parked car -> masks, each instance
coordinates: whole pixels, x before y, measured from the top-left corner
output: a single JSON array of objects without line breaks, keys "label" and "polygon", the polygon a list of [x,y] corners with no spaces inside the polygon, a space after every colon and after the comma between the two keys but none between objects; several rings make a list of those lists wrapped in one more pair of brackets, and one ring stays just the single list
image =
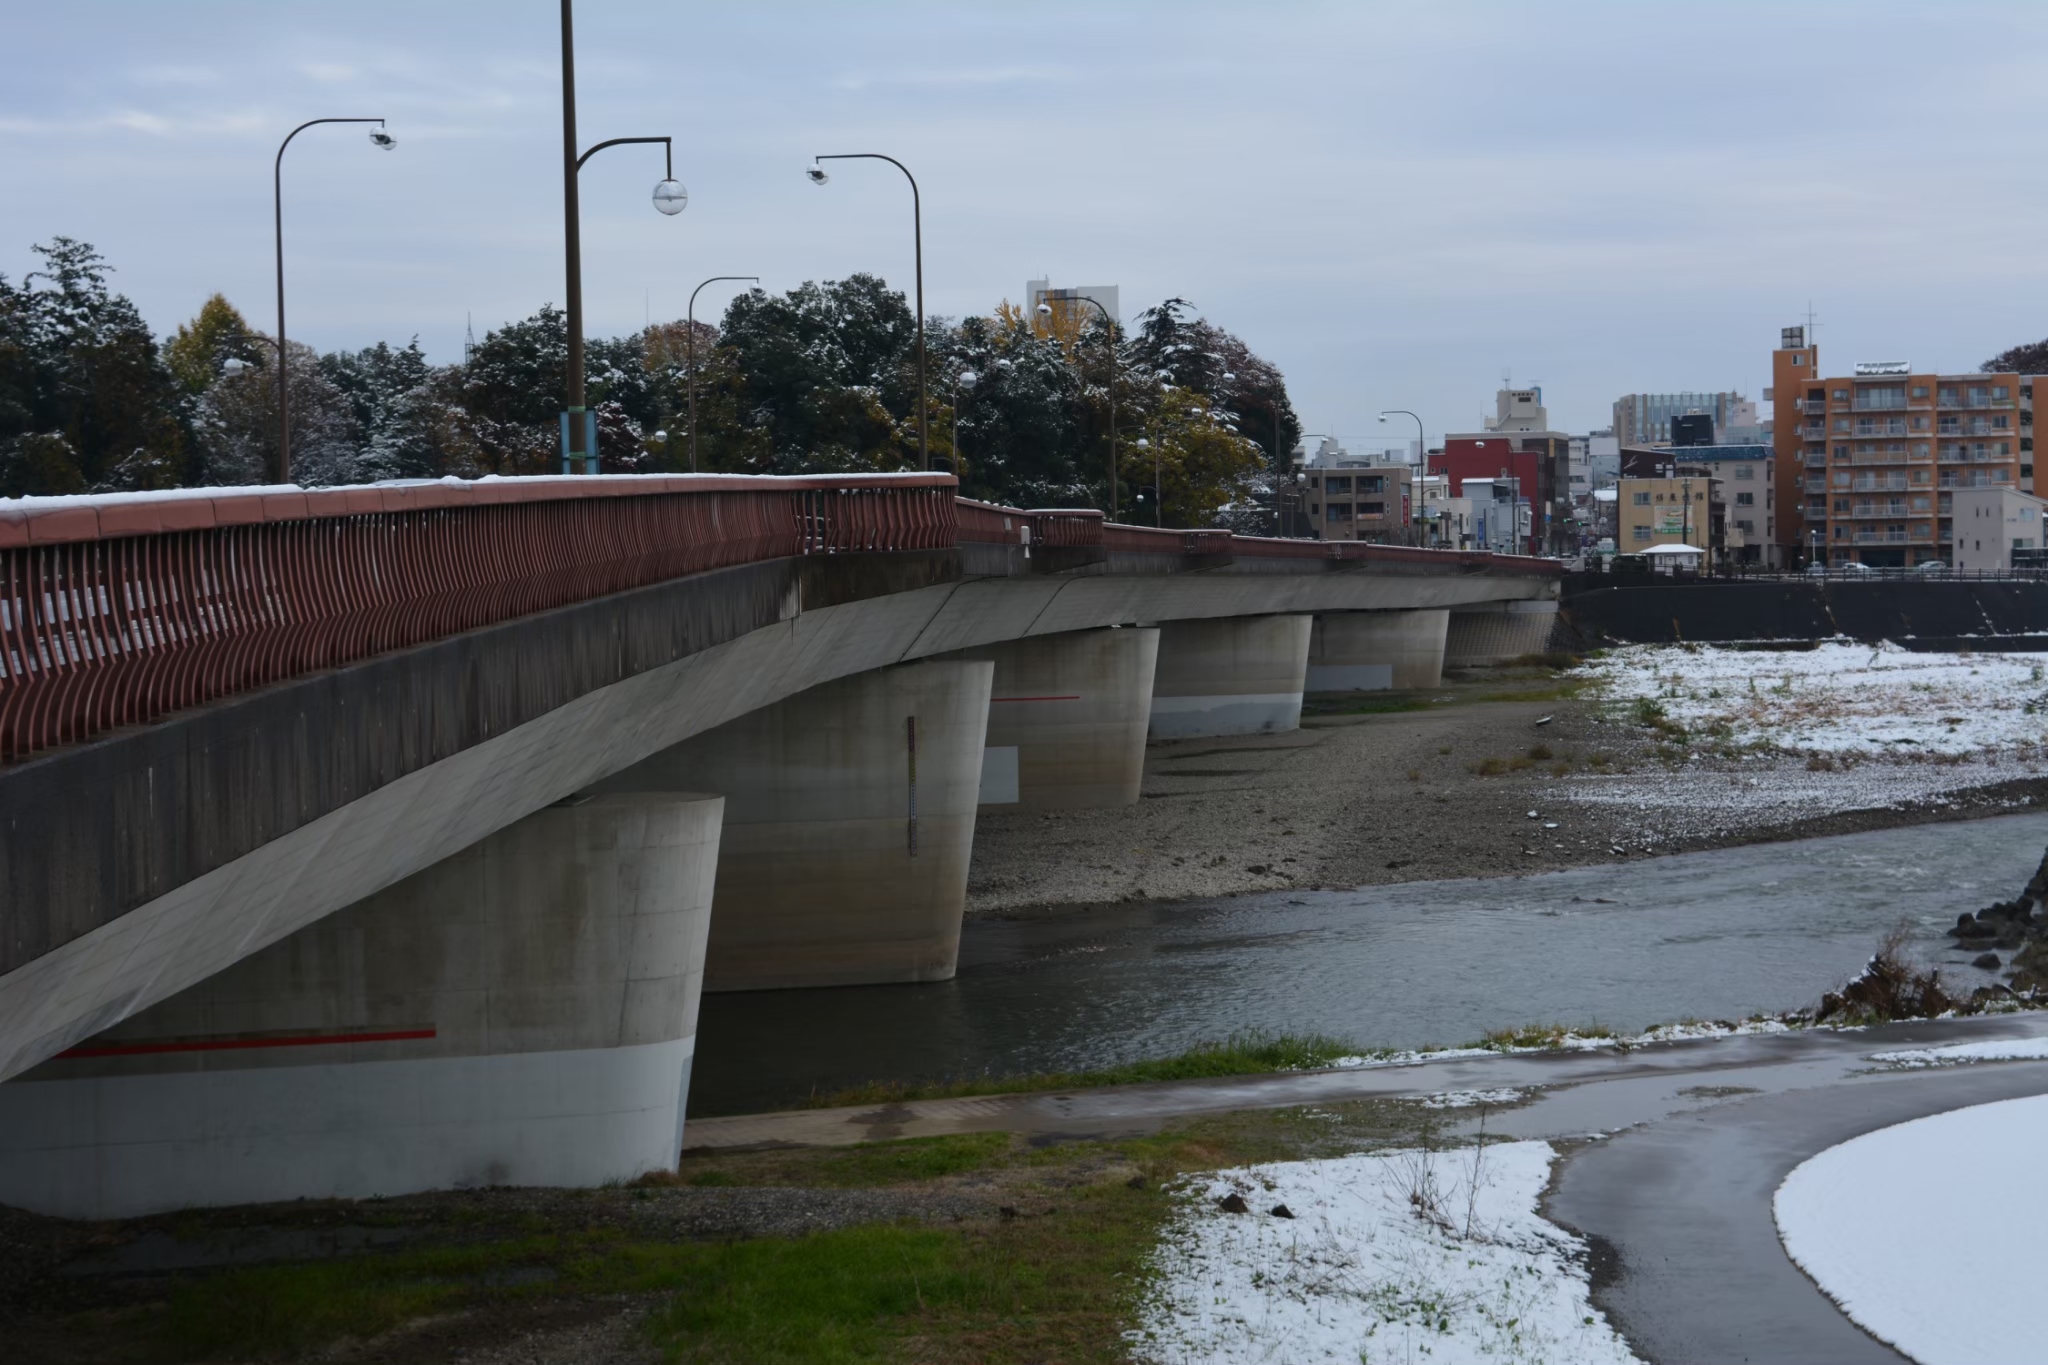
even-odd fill
[{"label": "parked car", "polygon": [[1919,574],[1931,576],[1940,576],[1947,575],[1950,571],[1950,567],[1947,563],[1937,560],[1929,560],[1916,565],[1914,571]]},{"label": "parked car", "polygon": [[1806,576],[1819,577],[1825,577],[1828,572],[1828,566],[1823,562],[1816,561],[1808,565],[1804,571]]}]

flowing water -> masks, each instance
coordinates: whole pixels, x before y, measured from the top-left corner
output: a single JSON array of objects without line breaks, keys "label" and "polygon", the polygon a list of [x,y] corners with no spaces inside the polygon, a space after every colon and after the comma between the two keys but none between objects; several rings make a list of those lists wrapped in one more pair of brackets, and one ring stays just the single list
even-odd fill
[{"label": "flowing water", "polygon": [[858,1082],[1093,1067],[1172,1053],[1243,1030],[1327,1033],[1366,1046],[1410,1047],[1467,1042],[1494,1028],[1549,1022],[1633,1030],[1676,1018],[1728,1018],[1807,1005],[1858,970],[1880,935],[1904,920],[1915,927],[1921,953],[1966,987],[1989,981],[1942,934],[1958,914],[2016,894],[2042,858],[2048,814],[2029,814],[1706,852],[1552,873],[1137,905],[966,924],[956,979],[930,984],[705,996],[689,1110],[702,1116],[775,1107]]}]

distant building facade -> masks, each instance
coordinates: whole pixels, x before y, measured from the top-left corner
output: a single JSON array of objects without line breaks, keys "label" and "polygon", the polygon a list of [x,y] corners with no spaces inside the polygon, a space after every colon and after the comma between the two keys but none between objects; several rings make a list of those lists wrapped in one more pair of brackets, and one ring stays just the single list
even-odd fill
[{"label": "distant building facade", "polygon": [[2006,573],[2017,567],[2040,567],[2043,556],[2043,512],[2048,506],[2042,499],[2010,487],[1960,488],[1952,491],[1953,568],[1977,572]]},{"label": "distant building facade", "polygon": [[1720,535],[1700,545],[1716,552],[1716,561],[1776,567],[1784,562],[1776,542],[1776,452],[1771,446],[1756,444],[1700,446],[1628,446],[1621,451],[1622,478],[1703,476],[1709,480],[1711,499],[1722,500],[1715,513],[1722,523]]},{"label": "distant building facade", "polygon": [[1352,456],[1331,438],[1325,438],[1315,455],[1301,463],[1305,512],[1311,534],[1320,539],[1406,543],[1417,538],[1410,531],[1415,518],[1414,466],[1377,462],[1385,457]]},{"label": "distant building facade", "polygon": [[1739,440],[1756,432],[1759,425],[1756,404],[1738,392],[1653,394],[1646,393],[1625,395],[1614,403],[1611,433],[1621,445],[1667,444],[1673,440],[1673,418],[1696,413],[1711,418],[1718,440]]},{"label": "distant building facade", "polygon": [[1097,318],[1096,311],[1079,300],[1092,300],[1100,304],[1114,322],[1121,322],[1119,307],[1119,287],[1114,285],[1092,285],[1055,288],[1045,279],[1026,281],[1024,311],[1027,318],[1036,317],[1039,304],[1048,304],[1059,314],[1072,312],[1075,321],[1084,326],[1088,320]]},{"label": "distant building facade", "polygon": [[1817,353],[1801,327],[1785,328],[1773,360],[1774,443],[1779,497],[1778,539],[1792,554],[1817,562],[1903,567],[1950,557],[1956,544],[1955,496],[1966,489],[2027,491],[2033,481],[2033,377],[2016,374],[1915,372],[1906,362],[1863,363],[1847,376],[1828,378],[1818,374]]}]

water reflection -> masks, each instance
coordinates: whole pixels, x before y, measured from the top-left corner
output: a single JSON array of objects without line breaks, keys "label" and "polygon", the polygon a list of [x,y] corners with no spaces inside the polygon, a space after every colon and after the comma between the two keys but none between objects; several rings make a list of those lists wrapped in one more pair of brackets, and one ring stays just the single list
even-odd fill
[{"label": "water reflection", "polygon": [[1025,920],[969,922],[957,978],[947,983],[706,996],[689,1108],[699,1116],[772,1107],[859,1081],[1094,1066],[1172,1052],[1244,1028],[1329,1033],[1369,1045],[1416,1046],[1467,1041],[1492,1028],[1551,1021],[1632,1030],[1679,1017],[1729,1017],[1808,1004],[1859,966],[1882,931],[1905,919],[1921,930],[1926,951],[1971,986],[1985,979],[1939,935],[1959,912],[2011,895],[2035,869],[2048,836],[2048,814],[2032,814],[1701,853],[1540,875],[1138,905]]}]

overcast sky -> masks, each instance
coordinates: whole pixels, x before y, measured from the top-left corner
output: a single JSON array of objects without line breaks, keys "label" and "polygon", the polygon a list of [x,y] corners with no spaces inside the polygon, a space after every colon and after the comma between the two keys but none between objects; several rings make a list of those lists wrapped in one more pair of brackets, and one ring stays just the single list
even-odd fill
[{"label": "overcast sky", "polygon": [[[908,190],[888,166],[840,167],[822,190],[801,175],[813,152],[884,150],[911,165],[924,188],[927,306],[934,315],[986,311],[1032,278],[1121,285],[1125,313],[1179,294],[1282,367],[1306,427],[1369,445],[1382,407],[1416,408],[1436,434],[1477,428],[1503,375],[1543,386],[1555,425],[1580,431],[1603,424],[1621,392],[1737,387],[1760,399],[1778,329],[1815,308],[1826,369],[1877,358],[1964,370],[2007,345],[2048,335],[2048,177],[2042,163],[2048,4],[1443,3],[733,4],[582,0],[577,19],[582,140],[671,133],[691,206],[672,220],[650,208],[659,148],[607,150],[583,174],[586,301],[593,336],[682,314],[690,288],[708,274],[760,274],[771,289],[867,269],[912,285]],[[10,0],[0,101],[0,272],[18,281],[34,243],[62,233],[96,243],[160,333],[221,290],[260,326],[274,328],[269,171],[282,132],[316,115],[384,115],[401,146],[387,156],[352,129],[311,129],[292,146],[285,172],[291,335],[327,349],[417,336],[436,360],[459,358],[466,317],[483,331],[562,298],[558,9],[552,0],[287,2],[283,0]]]}]

